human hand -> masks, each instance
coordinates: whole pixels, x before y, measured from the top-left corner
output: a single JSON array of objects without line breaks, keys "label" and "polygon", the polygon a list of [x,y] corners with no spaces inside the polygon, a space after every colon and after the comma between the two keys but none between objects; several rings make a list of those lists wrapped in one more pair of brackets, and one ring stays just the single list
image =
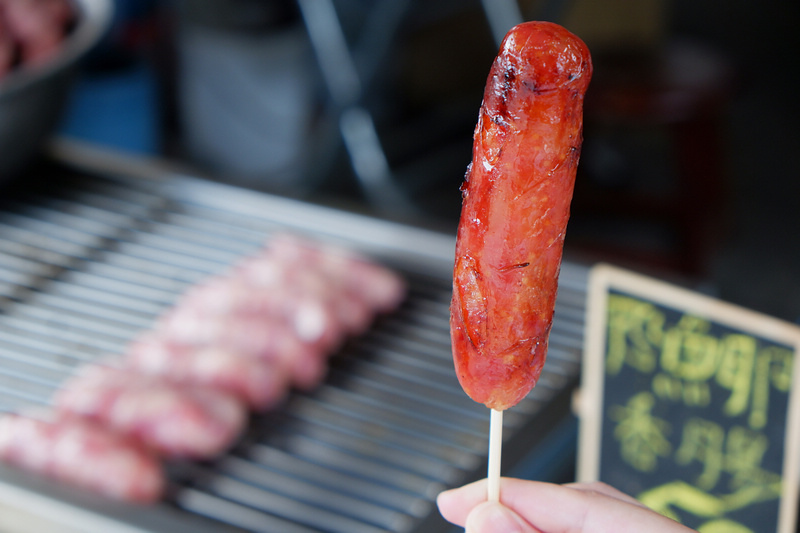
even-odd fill
[{"label": "human hand", "polygon": [[467,533],[623,533],[689,533],[693,530],[655,512],[623,493],[603,483],[577,483],[562,485],[508,478],[502,478],[501,483],[501,504],[486,501],[486,479],[440,493],[437,503],[442,516],[451,523],[466,528]]}]

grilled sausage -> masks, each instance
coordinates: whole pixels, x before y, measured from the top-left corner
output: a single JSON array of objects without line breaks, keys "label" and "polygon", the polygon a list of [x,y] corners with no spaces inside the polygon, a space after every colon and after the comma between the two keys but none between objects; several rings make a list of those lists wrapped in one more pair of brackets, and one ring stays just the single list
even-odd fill
[{"label": "grilled sausage", "polygon": [[458,228],[451,309],[451,336],[456,373],[463,388],[472,399],[500,411],[516,404],[533,388],[544,366],[554,307],[565,233],[582,139],[582,102],[592,74],[591,58],[584,42],[560,26],[546,22],[527,22],[510,29],[491,68],[474,136],[473,157],[462,186],[463,204]]}]

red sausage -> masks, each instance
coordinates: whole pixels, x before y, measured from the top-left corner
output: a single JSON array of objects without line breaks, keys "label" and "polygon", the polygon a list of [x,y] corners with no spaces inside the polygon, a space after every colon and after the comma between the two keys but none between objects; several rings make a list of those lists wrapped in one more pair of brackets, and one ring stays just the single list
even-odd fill
[{"label": "red sausage", "polygon": [[451,337],[456,372],[463,389],[474,400],[501,411],[518,403],[533,388],[544,366],[553,313],[567,221],[582,140],[582,101],[593,71],[590,55],[585,43],[562,27],[548,22],[526,22],[511,29],[503,41],[500,51],[491,68],[474,136],[473,157],[462,186],[463,204],[458,228],[451,309]]}]

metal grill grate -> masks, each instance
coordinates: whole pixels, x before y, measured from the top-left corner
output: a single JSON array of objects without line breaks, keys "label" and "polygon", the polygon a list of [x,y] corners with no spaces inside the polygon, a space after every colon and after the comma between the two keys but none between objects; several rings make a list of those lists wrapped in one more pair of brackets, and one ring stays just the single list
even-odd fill
[{"label": "metal grill grate", "polygon": [[[281,409],[255,418],[234,450],[212,463],[169,464],[171,487],[167,500],[145,513],[78,495],[7,469],[0,469],[0,501],[9,494],[46,496],[53,509],[72,509],[68,519],[81,521],[82,530],[105,530],[110,523],[136,531],[174,531],[176,526],[199,531],[327,532],[369,533],[437,530],[434,500],[440,489],[472,479],[484,465],[489,418],[486,409],[468,399],[454,377],[450,352],[448,318],[453,238],[176,175],[158,175],[151,179],[54,167],[47,188],[24,190],[6,199],[0,212],[0,411],[46,405],[59,384],[81,363],[119,351],[192,284],[227,267],[240,256],[256,251],[275,230],[290,229],[357,248],[403,274],[410,283],[410,296],[397,313],[381,318],[365,336],[355,339],[331,359],[328,379],[313,393],[291,395]],[[505,415],[506,441],[522,437],[558,397],[567,395],[577,376],[583,331],[586,271],[581,267],[565,264],[546,371],[531,396]]]}]

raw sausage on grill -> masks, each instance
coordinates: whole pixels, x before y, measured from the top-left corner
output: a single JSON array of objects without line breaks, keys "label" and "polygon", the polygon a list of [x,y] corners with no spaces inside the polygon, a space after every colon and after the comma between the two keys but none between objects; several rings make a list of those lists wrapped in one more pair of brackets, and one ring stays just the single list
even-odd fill
[{"label": "raw sausage on grill", "polygon": [[161,465],[156,458],[135,442],[103,426],[78,418],[53,418],[48,420],[12,414],[0,416],[0,460],[21,469],[117,499],[143,503],[156,501],[161,497],[166,483]]},{"label": "raw sausage on grill", "polygon": [[274,320],[256,315],[236,314],[213,315],[196,308],[180,307],[170,311],[161,318],[154,334],[177,346],[183,346],[191,350],[222,350],[241,357],[243,363],[251,361],[254,366],[269,365],[281,382],[304,388],[311,388],[320,382],[325,372],[327,352],[323,352],[318,346],[305,342],[292,332],[282,320]]},{"label": "raw sausage on grill", "polygon": [[124,363],[127,368],[135,372],[160,376],[179,383],[202,385],[225,391],[241,399],[253,410],[259,412],[275,407],[284,397],[288,389],[288,376],[286,370],[275,363],[248,357],[221,346],[198,346],[173,342],[153,332],[147,332],[129,344],[124,355]]},{"label": "raw sausage on grill", "polygon": [[178,458],[209,459],[226,450],[240,434],[246,422],[246,408],[238,399],[221,391],[207,387],[181,385],[159,378],[108,366],[88,365],[67,381],[54,398],[55,407],[63,413],[88,418],[111,428],[141,443],[163,457]]}]

